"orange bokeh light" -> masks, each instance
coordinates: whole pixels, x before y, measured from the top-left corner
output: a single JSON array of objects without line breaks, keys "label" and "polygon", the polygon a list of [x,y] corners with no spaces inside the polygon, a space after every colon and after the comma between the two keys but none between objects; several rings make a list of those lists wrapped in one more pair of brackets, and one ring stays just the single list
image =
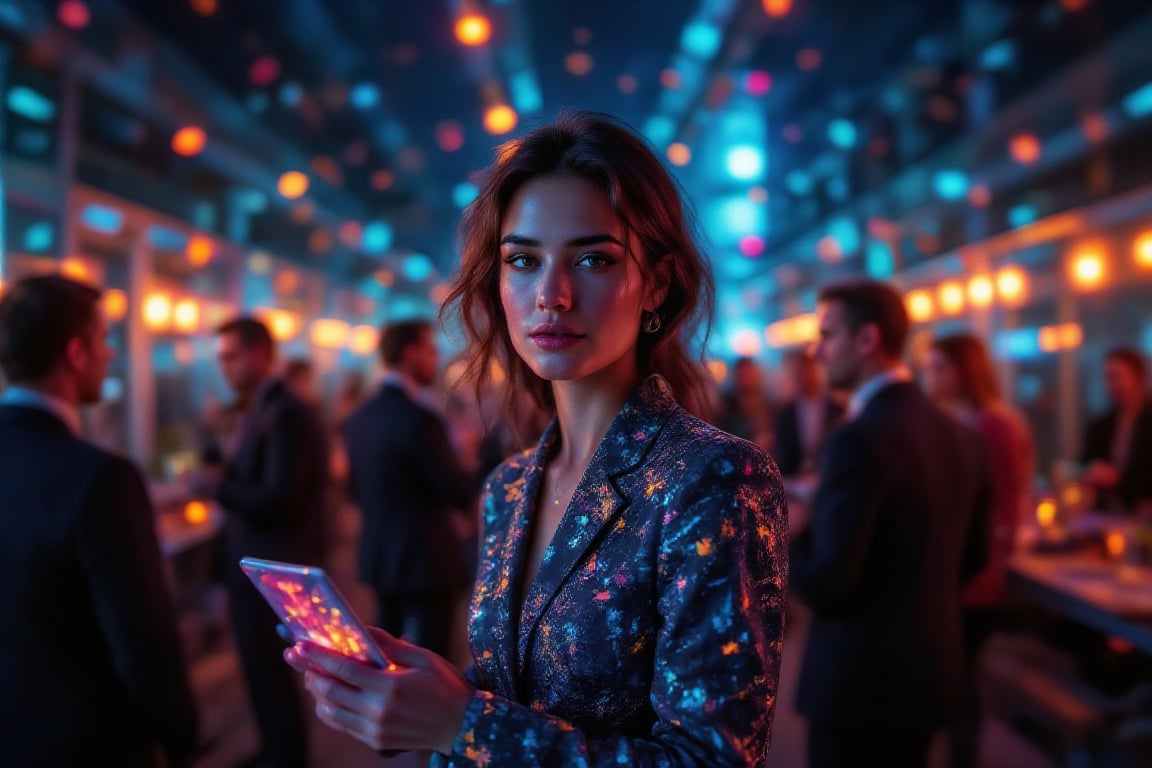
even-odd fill
[{"label": "orange bokeh light", "polygon": [[764,332],[764,337],[769,346],[777,348],[808,344],[816,340],[819,334],[819,324],[817,315],[813,313],[806,313],[777,321],[767,326]]},{"label": "orange bokeh light", "polygon": [[376,351],[378,343],[378,333],[376,328],[370,325],[357,325],[351,329],[350,336],[349,347],[352,352],[359,355],[366,356],[373,354]]},{"label": "orange bokeh light", "polygon": [[1024,299],[1027,288],[1027,278],[1022,269],[1014,266],[1001,268],[997,273],[995,280],[997,293],[1002,301],[1009,305],[1014,305],[1019,303]]},{"label": "orange bokeh light", "polygon": [[203,16],[210,16],[215,13],[218,7],[218,0],[190,0],[190,7],[196,12]]},{"label": "orange bokeh light", "polygon": [[266,323],[272,336],[278,341],[289,341],[295,338],[300,330],[300,322],[297,316],[293,313],[285,310],[264,308],[256,311],[257,315]]},{"label": "orange bokeh light", "polygon": [[279,179],[277,187],[280,194],[287,199],[295,199],[300,197],[307,192],[309,185],[309,179],[304,173],[297,171],[287,171]]},{"label": "orange bokeh light", "polygon": [[209,518],[209,508],[207,504],[202,501],[197,500],[193,500],[186,503],[183,510],[183,517],[186,523],[190,525],[201,525],[207,522]]},{"label": "orange bokeh light", "polygon": [[196,267],[200,267],[207,264],[211,261],[214,250],[214,245],[212,239],[202,235],[194,235],[189,238],[186,248],[186,257],[190,265]]},{"label": "orange bokeh light", "polygon": [[686,166],[691,160],[691,149],[685,144],[681,142],[676,142],[669,145],[667,149],[667,157],[672,164],[678,166]]},{"label": "orange bokeh light", "polygon": [[142,308],[145,325],[152,331],[160,331],[167,328],[172,318],[172,301],[168,295],[161,293],[153,293],[146,298]]},{"label": "orange bokeh light", "polygon": [[791,11],[793,4],[793,0],[762,0],[762,6],[766,14],[776,18],[780,18],[787,15]]},{"label": "orange bokeh light", "polygon": [[910,318],[915,322],[925,322],[932,319],[934,312],[934,301],[928,290],[918,289],[908,293],[905,300],[907,310]]},{"label": "orange bokeh light", "polygon": [[474,47],[483,45],[490,40],[492,30],[490,21],[486,16],[476,13],[470,13],[460,17],[455,23],[455,34],[458,41],[464,45]]},{"label": "orange bokeh light", "polygon": [[1058,332],[1061,346],[1064,349],[1073,349],[1078,347],[1082,344],[1083,338],[1082,326],[1079,323],[1071,322],[1062,324],[1059,328]]},{"label": "orange bokeh light", "polygon": [[174,152],[182,156],[189,157],[195,156],[202,152],[206,143],[206,133],[198,126],[187,126],[178,130],[172,137],[171,145]]},{"label": "orange bokeh light", "polygon": [[199,329],[200,308],[195,299],[183,299],[175,304],[172,311],[172,322],[175,330],[185,333],[194,333]]},{"label": "orange bokeh light", "polygon": [[1038,345],[1041,351],[1049,353],[1064,350],[1075,349],[1081,345],[1083,338],[1083,331],[1079,323],[1071,322],[1058,325],[1040,327],[1038,335]]},{"label": "orange bokeh light", "polygon": [[1087,290],[1099,288],[1105,282],[1107,275],[1107,267],[1105,254],[1100,246],[1084,246],[1074,252],[1069,263],[1069,277],[1073,286],[1080,289]]},{"label": "orange bokeh light", "polygon": [[518,122],[518,115],[512,107],[504,104],[498,104],[487,109],[483,119],[485,130],[494,135],[501,135],[507,133],[515,128]]},{"label": "orange bokeh light", "polygon": [[103,306],[106,319],[111,322],[117,322],[123,319],[127,313],[127,296],[124,291],[117,289],[112,289],[105,292],[103,299]]},{"label": "orange bokeh light", "polygon": [[986,276],[976,276],[969,281],[967,289],[968,299],[972,306],[980,308],[987,307],[993,302],[995,295],[995,290],[991,279]]},{"label": "orange bokeh light", "polygon": [[67,257],[60,262],[59,269],[61,275],[77,281],[88,282],[92,280],[92,273],[90,268],[82,259],[75,257]]},{"label": "orange bokeh light", "polygon": [[965,303],[965,290],[959,282],[949,281],[940,286],[938,290],[938,302],[942,312],[949,315],[954,315],[963,311]]},{"label": "orange bokeh light", "polygon": [[1041,155],[1041,145],[1038,139],[1034,136],[1030,134],[1021,134],[1014,137],[1011,141],[1009,147],[1010,154],[1015,161],[1022,164],[1029,164],[1037,161]]},{"label": "orange bokeh light", "polygon": [[348,324],[341,320],[329,318],[320,318],[312,322],[311,329],[311,339],[313,344],[318,347],[335,349],[347,346],[351,330]]},{"label": "orange bokeh light", "polygon": [[1107,555],[1113,559],[1118,559],[1123,555],[1126,549],[1126,539],[1123,533],[1116,531],[1112,531],[1106,534],[1104,542]]},{"label": "orange bokeh light", "polygon": [[1036,517],[1039,524],[1044,527],[1050,526],[1055,522],[1057,514],[1057,507],[1056,502],[1052,499],[1044,499],[1038,505],[1036,509]]},{"label": "orange bokeh light", "polygon": [[708,370],[714,381],[718,384],[724,384],[728,377],[728,366],[723,360],[717,359],[709,359],[706,364]]},{"label": "orange bokeh light", "polygon": [[1057,326],[1046,326],[1039,329],[1038,336],[1038,346],[1041,351],[1048,353],[1059,351],[1060,346],[1059,332]]},{"label": "orange bokeh light", "polygon": [[1137,236],[1133,248],[1133,253],[1136,264],[1143,268],[1152,268],[1152,231],[1147,231]]}]

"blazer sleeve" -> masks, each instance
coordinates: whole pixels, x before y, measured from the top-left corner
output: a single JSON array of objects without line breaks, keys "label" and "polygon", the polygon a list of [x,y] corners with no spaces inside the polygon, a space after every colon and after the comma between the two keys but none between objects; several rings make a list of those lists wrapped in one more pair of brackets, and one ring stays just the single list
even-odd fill
[{"label": "blazer sleeve", "polygon": [[216,496],[223,507],[257,525],[272,526],[290,524],[307,515],[307,507],[316,496],[311,486],[316,475],[314,462],[327,460],[322,447],[325,442],[312,416],[304,406],[278,404],[272,409],[266,425],[264,469],[257,481],[246,481],[227,473]]},{"label": "blazer sleeve", "polygon": [[637,740],[620,735],[590,736],[569,722],[486,691],[478,691],[470,703],[447,766],[534,765],[595,767],[624,765],[651,768],[763,766],[769,745],[776,699],[787,584],[786,514],[779,474],[764,454],[757,452],[747,459],[719,460],[705,472],[665,523],[657,557],[658,609],[664,621],[657,637],[654,679],[649,699],[658,718],[649,737]]},{"label": "blazer sleeve", "polygon": [[814,499],[809,525],[793,539],[790,550],[791,577],[794,590],[810,606],[817,609],[831,608],[853,592],[860,578],[870,546],[883,491],[881,468],[870,441],[850,424],[831,433],[821,455],[820,485]]},{"label": "blazer sleeve", "polygon": [[152,508],[144,483],[135,467],[125,460],[112,457],[95,482],[77,522],[76,544],[79,561],[85,572],[99,622],[117,672],[141,713],[149,721],[150,733],[164,749],[172,763],[178,765],[191,760],[197,744],[197,713],[186,672],[175,612],[155,532]]}]

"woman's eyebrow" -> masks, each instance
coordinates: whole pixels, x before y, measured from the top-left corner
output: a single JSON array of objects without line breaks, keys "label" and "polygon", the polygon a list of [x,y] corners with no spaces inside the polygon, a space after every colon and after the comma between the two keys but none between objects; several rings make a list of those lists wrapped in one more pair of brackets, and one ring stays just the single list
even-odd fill
[{"label": "woman's eyebrow", "polygon": [[[569,248],[580,247],[604,243],[611,243],[623,248],[623,245],[619,239],[609,234],[595,234],[569,239],[564,246]],[[532,238],[513,233],[501,238],[500,245],[518,245],[528,247],[541,247],[541,242]]]}]

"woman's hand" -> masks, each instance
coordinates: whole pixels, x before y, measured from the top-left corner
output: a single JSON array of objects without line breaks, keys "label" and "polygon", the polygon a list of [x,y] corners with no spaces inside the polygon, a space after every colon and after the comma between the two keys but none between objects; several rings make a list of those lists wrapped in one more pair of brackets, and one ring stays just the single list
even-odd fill
[{"label": "woman's hand", "polygon": [[393,663],[389,669],[380,669],[335,653],[311,643],[302,643],[285,650],[284,658],[295,670],[305,673],[305,686],[316,698],[316,714],[328,726],[348,733],[375,750],[431,750],[449,755],[474,689],[450,663],[435,653],[398,639],[382,630],[371,628],[373,638],[386,657]]}]

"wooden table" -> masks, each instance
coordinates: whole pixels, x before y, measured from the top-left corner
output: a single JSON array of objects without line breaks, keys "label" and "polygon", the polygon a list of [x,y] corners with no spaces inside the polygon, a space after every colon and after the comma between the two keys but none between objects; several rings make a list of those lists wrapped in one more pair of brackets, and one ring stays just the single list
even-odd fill
[{"label": "wooden table", "polygon": [[1008,566],[1009,586],[1020,594],[1078,622],[1127,641],[1142,652],[1152,656],[1152,568],[1106,561],[1090,553],[1038,553],[1025,552],[1015,556]]}]

